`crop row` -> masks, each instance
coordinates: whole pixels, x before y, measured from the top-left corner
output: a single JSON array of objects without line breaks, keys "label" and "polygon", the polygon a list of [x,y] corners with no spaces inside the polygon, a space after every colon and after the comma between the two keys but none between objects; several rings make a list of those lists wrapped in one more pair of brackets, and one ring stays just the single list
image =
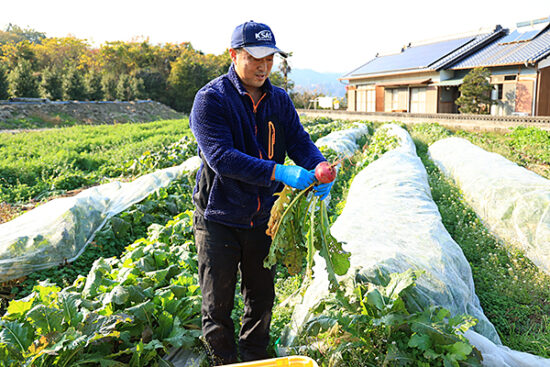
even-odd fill
[{"label": "crop row", "polygon": [[[151,152],[160,151],[171,144],[176,143],[184,136],[191,137],[187,120],[168,120],[144,124],[125,124],[94,126],[79,126],[35,132],[28,132],[10,135],[4,134],[0,146],[0,201],[7,203],[24,203],[32,200],[37,201],[72,190],[101,183],[108,179],[130,177],[159,169],[151,163]],[[179,156],[172,164],[181,163],[189,153],[195,154],[194,148],[184,151],[181,146],[164,152],[167,158],[174,153],[176,148],[185,154]]]}]

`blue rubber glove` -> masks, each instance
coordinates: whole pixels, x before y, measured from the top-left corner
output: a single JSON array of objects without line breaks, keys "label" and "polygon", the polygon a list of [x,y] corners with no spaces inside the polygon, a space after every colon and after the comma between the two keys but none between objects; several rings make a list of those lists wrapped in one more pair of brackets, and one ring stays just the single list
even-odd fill
[{"label": "blue rubber glove", "polygon": [[328,183],[320,184],[316,186],[314,186],[314,195],[317,196],[321,196],[320,200],[323,200],[328,196],[333,185],[335,181],[336,180],[333,181]]},{"label": "blue rubber glove", "polygon": [[297,166],[289,166],[277,164],[275,168],[274,176],[275,180],[279,181],[287,185],[297,189],[302,190],[308,187],[315,181],[315,177],[313,173],[301,167]]}]

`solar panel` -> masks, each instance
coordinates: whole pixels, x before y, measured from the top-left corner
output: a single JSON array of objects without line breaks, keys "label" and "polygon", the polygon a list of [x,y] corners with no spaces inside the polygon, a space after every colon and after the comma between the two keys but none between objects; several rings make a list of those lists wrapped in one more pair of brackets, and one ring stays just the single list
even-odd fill
[{"label": "solar panel", "polygon": [[444,41],[430,44],[415,46],[407,48],[401,53],[393,55],[382,56],[374,59],[362,67],[356,70],[351,74],[356,75],[369,74],[390,71],[395,71],[413,69],[425,68],[452,52],[458,49],[476,37],[467,37],[465,38]]},{"label": "solar panel", "polygon": [[539,32],[538,30],[531,30],[533,31],[529,31],[522,34],[521,35],[517,40],[518,42],[521,41],[526,41],[530,40],[536,36]]},{"label": "solar panel", "polygon": [[499,44],[505,44],[514,42],[523,35],[516,30],[513,31],[513,32],[502,38],[499,42]]},{"label": "solar panel", "polygon": [[533,30],[519,33],[516,29],[513,32],[506,36],[502,38],[499,42],[500,45],[512,43],[523,42],[525,42],[530,40],[537,36],[541,31],[542,30]]},{"label": "solar panel", "polygon": [[534,35],[531,31],[519,33],[517,38],[523,37],[522,42],[507,43],[503,42],[507,36],[500,39],[452,66],[451,69],[459,69],[472,68],[478,66],[492,66],[501,65],[522,64],[528,61],[535,61],[547,56],[550,49],[550,28],[538,31]]}]

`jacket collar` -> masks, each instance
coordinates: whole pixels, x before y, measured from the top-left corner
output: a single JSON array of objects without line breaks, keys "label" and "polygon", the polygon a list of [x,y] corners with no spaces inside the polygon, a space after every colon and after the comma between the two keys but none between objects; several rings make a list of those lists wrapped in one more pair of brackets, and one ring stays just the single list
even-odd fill
[{"label": "jacket collar", "polygon": [[[237,74],[235,70],[234,64],[232,63],[227,74],[229,79],[241,95],[245,95],[249,93],[245,88]],[[268,97],[273,91],[273,87],[268,77],[261,88],[263,93],[266,93]]]}]

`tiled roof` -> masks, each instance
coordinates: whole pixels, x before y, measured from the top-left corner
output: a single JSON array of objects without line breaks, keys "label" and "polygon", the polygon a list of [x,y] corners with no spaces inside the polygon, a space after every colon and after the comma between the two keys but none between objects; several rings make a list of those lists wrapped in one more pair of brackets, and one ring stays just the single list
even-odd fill
[{"label": "tiled roof", "polygon": [[501,38],[505,33],[507,31],[499,26],[497,26],[492,33],[479,34],[472,41],[431,65],[430,66],[431,69],[438,70],[444,69],[471,55],[475,52],[488,44],[492,41]]},{"label": "tiled roof", "polygon": [[548,26],[540,31],[533,31],[519,32],[516,30],[501,38],[494,41],[484,48],[477,52],[452,65],[451,69],[467,69],[482,66],[494,66],[535,63],[550,54],[550,26]]}]

